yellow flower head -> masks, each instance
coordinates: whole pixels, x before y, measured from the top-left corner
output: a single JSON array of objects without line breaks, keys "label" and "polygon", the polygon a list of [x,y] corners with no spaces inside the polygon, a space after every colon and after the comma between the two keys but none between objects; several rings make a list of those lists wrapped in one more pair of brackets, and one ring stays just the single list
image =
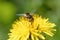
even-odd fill
[{"label": "yellow flower head", "polygon": [[12,25],[12,29],[10,29],[11,34],[10,32],[9,35],[9,39],[7,40],[39,40],[40,39],[45,40],[45,38],[42,33],[44,33],[50,36],[51,36],[55,35],[51,32],[53,31],[57,31],[54,29],[54,26],[57,26],[55,24],[48,21],[48,17],[47,19],[45,18],[40,17],[42,16],[37,15],[33,15],[34,21],[32,22],[28,21],[30,20],[24,17],[24,16],[19,18],[19,20],[18,20]]}]

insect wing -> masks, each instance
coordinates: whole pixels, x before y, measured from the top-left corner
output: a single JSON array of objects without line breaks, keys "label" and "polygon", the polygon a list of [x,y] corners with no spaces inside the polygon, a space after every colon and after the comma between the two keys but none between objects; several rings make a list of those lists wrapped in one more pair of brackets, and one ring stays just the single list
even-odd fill
[{"label": "insect wing", "polygon": [[15,14],[18,16],[24,16],[24,14]]}]

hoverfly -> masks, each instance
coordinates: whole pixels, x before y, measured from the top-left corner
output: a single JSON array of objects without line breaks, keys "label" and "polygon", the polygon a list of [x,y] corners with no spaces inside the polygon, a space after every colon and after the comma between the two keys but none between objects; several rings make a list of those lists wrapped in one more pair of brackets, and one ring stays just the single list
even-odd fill
[{"label": "hoverfly", "polygon": [[26,14],[17,14],[17,16],[23,16],[29,19],[30,22],[34,20],[34,17],[33,19],[32,14],[28,13],[24,13]]},{"label": "hoverfly", "polygon": [[29,19],[30,22],[34,21],[33,14],[37,11],[35,10],[31,11],[29,14],[28,12],[23,14],[17,14],[17,16],[23,16]]}]

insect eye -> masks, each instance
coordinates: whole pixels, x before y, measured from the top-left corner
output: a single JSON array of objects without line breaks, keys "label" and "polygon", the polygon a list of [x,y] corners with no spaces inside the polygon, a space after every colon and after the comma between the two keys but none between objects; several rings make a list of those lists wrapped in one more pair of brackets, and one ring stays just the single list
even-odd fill
[{"label": "insect eye", "polygon": [[26,13],[26,15],[30,15],[30,13]]}]

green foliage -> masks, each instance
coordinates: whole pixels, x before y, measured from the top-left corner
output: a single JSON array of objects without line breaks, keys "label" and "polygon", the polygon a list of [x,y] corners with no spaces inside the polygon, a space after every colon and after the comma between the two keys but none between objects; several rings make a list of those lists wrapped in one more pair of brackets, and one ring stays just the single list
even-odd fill
[{"label": "green foliage", "polygon": [[9,23],[13,20],[12,19],[14,16],[16,10],[13,4],[6,2],[1,2],[0,5],[0,13],[1,21],[5,24]]}]

